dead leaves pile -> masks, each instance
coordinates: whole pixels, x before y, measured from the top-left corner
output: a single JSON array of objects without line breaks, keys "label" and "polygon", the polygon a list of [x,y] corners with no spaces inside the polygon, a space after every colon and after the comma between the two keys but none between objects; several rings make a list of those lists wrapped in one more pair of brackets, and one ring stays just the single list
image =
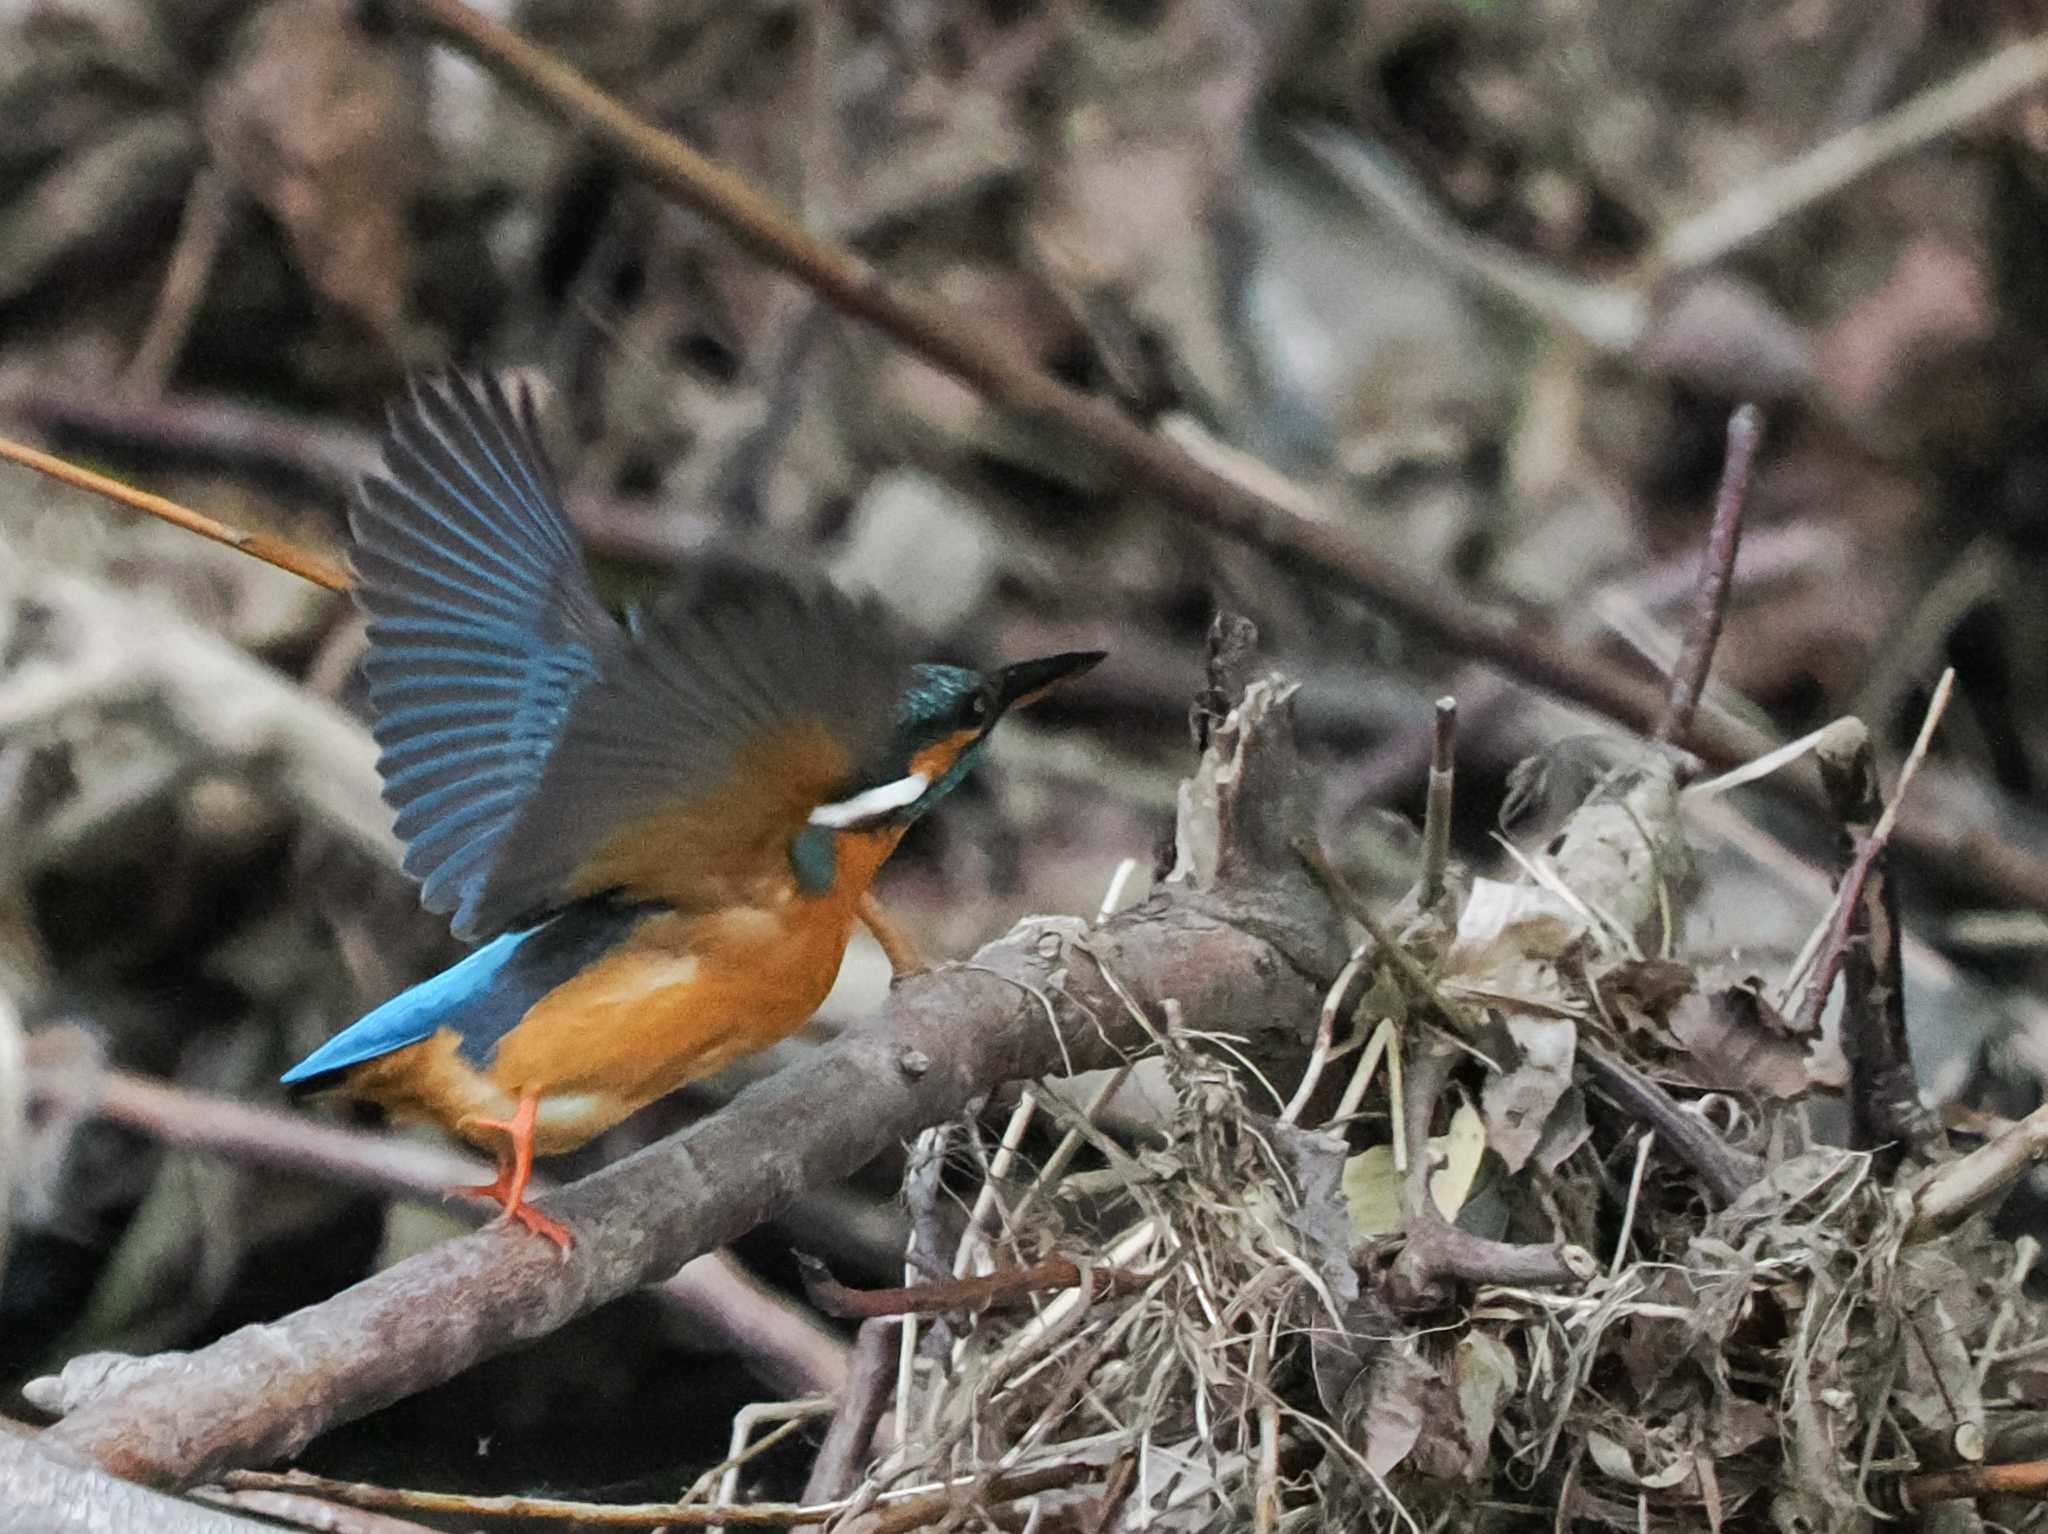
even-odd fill
[{"label": "dead leaves pile", "polygon": [[[1097,1159],[1054,1180],[1008,1177],[995,1203],[1013,1214],[976,1266],[1053,1256],[1140,1271],[1149,1281],[1125,1298],[1042,1297],[1034,1313],[997,1310],[944,1322],[924,1336],[898,1402],[919,1430],[878,1469],[881,1480],[1075,1461],[1130,1464],[1134,1490],[1106,1528],[1550,1528],[1561,1504],[1578,1525],[1689,1530],[1864,1530],[1908,1503],[1912,1474],[1994,1457],[2041,1397],[2033,1343],[2048,1333],[2021,1285],[2030,1259],[1973,1222],[1940,1239],[1911,1239],[1871,1157],[1822,1144],[1804,1110],[1833,1077],[1818,1040],[1798,1037],[1759,979],[1679,958],[1691,870],[1676,773],[1660,756],[1623,758],[1542,850],[1511,849],[1518,878],[1469,882],[1455,911],[1409,912],[1399,940],[1425,963],[1427,990],[1362,949],[1327,1074],[1296,1123],[1286,1088],[1232,1062],[1232,1041],[1160,1030],[1152,1059],[1171,1103],[1145,1130],[1117,1139],[1053,1092],[1057,1118]],[[1579,1053],[1591,1047],[1624,1061],[1754,1159],[1755,1181],[1727,1207],[1638,1119],[1589,1086]],[[1429,1121],[1400,1127],[1395,1101]]]}]

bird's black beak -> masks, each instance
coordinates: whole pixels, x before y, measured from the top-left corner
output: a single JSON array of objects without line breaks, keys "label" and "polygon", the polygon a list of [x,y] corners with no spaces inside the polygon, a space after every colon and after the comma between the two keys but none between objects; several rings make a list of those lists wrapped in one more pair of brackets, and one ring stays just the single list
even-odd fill
[{"label": "bird's black beak", "polygon": [[1105,658],[1105,652],[1073,652],[1017,663],[1004,668],[997,676],[999,713],[1034,702],[1060,682],[1088,671]]}]

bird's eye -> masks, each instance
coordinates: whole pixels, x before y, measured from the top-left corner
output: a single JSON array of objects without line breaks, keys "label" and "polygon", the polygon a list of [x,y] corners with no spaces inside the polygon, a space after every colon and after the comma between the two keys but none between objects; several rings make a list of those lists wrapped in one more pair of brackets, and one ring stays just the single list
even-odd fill
[{"label": "bird's eye", "polygon": [[986,694],[978,692],[969,696],[966,707],[967,716],[970,721],[977,724],[985,720],[989,714],[990,702]]}]

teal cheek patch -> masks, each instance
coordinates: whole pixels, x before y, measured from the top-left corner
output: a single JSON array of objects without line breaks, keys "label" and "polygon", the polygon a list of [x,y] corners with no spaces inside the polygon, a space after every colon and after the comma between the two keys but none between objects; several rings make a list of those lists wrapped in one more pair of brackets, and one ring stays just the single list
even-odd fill
[{"label": "teal cheek patch", "polygon": [[791,845],[790,860],[799,886],[805,893],[815,895],[824,893],[832,887],[836,872],[836,832],[829,826],[807,825],[798,834]]}]

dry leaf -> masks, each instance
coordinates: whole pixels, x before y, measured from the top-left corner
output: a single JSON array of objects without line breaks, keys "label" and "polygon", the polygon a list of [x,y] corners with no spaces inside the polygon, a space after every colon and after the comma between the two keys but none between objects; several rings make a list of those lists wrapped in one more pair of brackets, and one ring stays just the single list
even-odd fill
[{"label": "dry leaf", "polygon": [[1695,1082],[1710,1089],[1759,1091],[1781,1099],[1797,1098],[1817,1085],[1805,1046],[1761,1025],[1754,994],[1738,987],[1687,996],[1669,1014],[1668,1026],[1674,1039],[1691,1057]]},{"label": "dry leaf", "polygon": [[[1401,1206],[1403,1175],[1396,1171],[1391,1146],[1375,1146],[1344,1162],[1343,1187],[1355,1239],[1391,1234],[1402,1229]],[[1487,1147],[1486,1131],[1481,1115],[1468,1104],[1459,1106],[1443,1135],[1430,1137],[1430,1152],[1444,1162],[1430,1177],[1431,1194],[1444,1218],[1454,1222],[1469,1196]]]},{"label": "dry leaf", "polygon": [[1503,1072],[1487,1077],[1480,1096],[1488,1133],[1488,1143],[1511,1173],[1521,1170],[1541,1142],[1553,1111],[1570,1088],[1576,1049],[1576,1026],[1572,1021],[1549,1018],[1510,1016],[1503,1023],[1515,1047]]}]

